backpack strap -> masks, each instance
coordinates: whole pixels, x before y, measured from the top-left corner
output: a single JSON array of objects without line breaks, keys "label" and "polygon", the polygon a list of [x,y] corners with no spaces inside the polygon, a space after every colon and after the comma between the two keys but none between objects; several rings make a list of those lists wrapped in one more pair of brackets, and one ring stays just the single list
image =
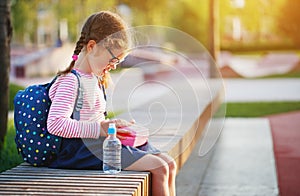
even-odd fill
[{"label": "backpack strap", "polygon": [[79,73],[76,72],[76,70],[71,70],[71,74],[72,73],[77,77],[78,83],[78,88],[77,97],[75,103],[74,109],[72,114],[72,118],[78,120],[80,120],[80,110],[82,109],[83,105],[83,91],[82,84],[80,78],[81,77]]},{"label": "backpack strap", "polygon": [[[105,85],[101,84],[99,85],[103,92],[104,98],[106,102],[107,100],[106,91],[104,86]],[[105,111],[104,114],[105,117],[107,117],[107,111]]]},{"label": "backpack strap", "polygon": [[[81,76],[80,75],[77,71],[73,69],[71,72],[72,73],[77,77],[78,83],[78,91],[77,95],[78,95],[76,99],[74,109],[72,114],[72,118],[78,120],[80,120],[80,110],[82,109],[83,105],[83,90],[82,83],[80,79]],[[102,89],[105,101],[106,101],[106,93],[104,85],[101,84],[100,87]],[[107,111],[106,112],[105,110],[104,115],[107,116]]]}]

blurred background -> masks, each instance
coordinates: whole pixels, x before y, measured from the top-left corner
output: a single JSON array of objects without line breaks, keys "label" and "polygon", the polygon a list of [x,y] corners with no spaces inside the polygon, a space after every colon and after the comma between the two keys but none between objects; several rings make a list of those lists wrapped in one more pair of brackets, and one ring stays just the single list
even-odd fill
[{"label": "blurred background", "polygon": [[[177,1],[167,0],[147,0],[142,2],[137,0],[109,0],[105,1],[91,0],[79,0],[75,1],[67,0],[62,1],[56,0],[11,0],[11,14],[13,30],[13,37],[11,43],[11,55],[12,59],[11,72],[11,77],[18,77],[53,74],[58,68],[51,69],[46,67],[40,68],[49,73],[38,73],[35,67],[30,69],[30,64],[36,63],[56,47],[68,46],[69,43],[74,44],[67,49],[72,51],[82,25],[87,16],[94,12],[102,10],[112,10],[123,16],[130,26],[149,25],[161,25],[176,28],[190,35],[204,45],[210,52],[212,56],[221,66],[229,64],[228,59],[233,54],[239,54],[243,53],[259,55],[265,54],[271,51],[295,51],[299,49],[300,39],[298,35],[300,25],[298,9],[300,2],[295,0],[290,1],[284,0],[203,0],[181,0]],[[228,75],[233,76],[224,69],[224,76]],[[32,54],[24,58],[24,54]],[[22,59],[14,58],[22,55]]]},{"label": "blurred background", "polygon": [[[212,4],[210,0],[180,0],[176,1],[168,0],[146,0],[142,2],[137,0],[108,0],[104,1],[92,0],[76,0],[78,1],[66,0],[62,1],[56,0],[11,0],[11,11],[13,24],[14,34],[12,42],[13,46],[25,46],[26,48],[45,47],[54,45],[59,46],[63,43],[68,41],[73,42],[78,38],[78,33],[86,17],[92,13],[102,10],[110,10],[118,12],[126,19],[129,24],[133,26],[144,25],[163,25],[173,27],[188,33],[208,47],[209,31],[211,23],[209,11],[215,9],[219,10],[217,19],[219,28],[220,46],[221,50],[228,50],[232,51],[236,50],[281,49],[298,49],[300,41],[298,34],[300,26],[299,15],[296,9],[300,6],[300,1],[274,0],[223,0],[219,1],[219,5]],[[218,6],[213,8],[209,6]]]}]

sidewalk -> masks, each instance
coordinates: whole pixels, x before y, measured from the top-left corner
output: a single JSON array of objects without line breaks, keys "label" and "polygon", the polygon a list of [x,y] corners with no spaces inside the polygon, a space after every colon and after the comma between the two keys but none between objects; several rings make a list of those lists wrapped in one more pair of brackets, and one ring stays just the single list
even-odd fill
[{"label": "sidewalk", "polygon": [[251,101],[249,102],[262,101],[300,101],[300,78],[273,78],[271,79],[224,79],[226,92],[226,96],[225,101],[228,102],[244,102]]},{"label": "sidewalk", "polygon": [[[299,142],[291,138],[299,138],[299,132],[295,131],[291,134],[284,132],[285,128],[279,127],[280,124],[285,123],[292,124],[288,117],[283,121],[283,115],[269,118],[226,118],[223,129],[219,139],[213,150],[204,157],[199,157],[198,152],[201,140],[187,162],[177,176],[177,195],[184,195],[215,196],[223,195],[227,196],[236,195],[242,196],[263,195],[271,196],[276,195],[296,195],[294,194],[285,194],[297,190],[296,184],[299,180],[299,174],[296,163],[295,157],[297,150],[292,150],[292,154],[286,154],[286,150],[291,149],[297,149]],[[265,79],[261,80],[235,79],[225,79],[226,97],[226,102],[285,101],[293,101],[300,100],[300,92],[296,89],[300,89],[300,79]],[[275,160],[274,149],[281,153]],[[277,131],[277,140],[274,140],[274,130]],[[293,175],[288,174],[287,169],[296,173]],[[286,138],[283,142],[278,142],[278,138]],[[289,146],[291,139],[295,142]],[[277,167],[284,165],[283,170]],[[279,159],[281,165],[277,164]],[[281,184],[284,180],[285,184]],[[278,169],[282,172],[277,172]]]},{"label": "sidewalk", "polygon": [[278,189],[272,139],[268,119],[262,118],[253,118],[249,119],[237,118],[230,118],[225,121],[223,132],[215,148],[214,153],[209,164],[199,190],[199,196],[231,196],[233,195],[244,196],[257,195],[274,196],[278,195]]},{"label": "sidewalk", "polygon": [[247,119],[239,118],[227,118],[221,136],[211,152],[203,157],[198,156],[199,144],[187,162],[177,176],[177,195],[219,196],[246,195],[248,196],[259,195],[273,196],[278,195],[278,189],[271,133],[269,123],[266,118],[251,118]]}]

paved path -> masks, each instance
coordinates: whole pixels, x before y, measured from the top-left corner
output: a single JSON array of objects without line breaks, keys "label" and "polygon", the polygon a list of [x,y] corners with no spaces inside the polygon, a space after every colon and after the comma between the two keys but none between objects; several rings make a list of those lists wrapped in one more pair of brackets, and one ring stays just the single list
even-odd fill
[{"label": "paved path", "polygon": [[272,139],[268,119],[255,118],[249,119],[233,119],[226,119],[223,132],[215,148],[215,150],[207,169],[199,190],[199,196],[228,196],[237,195],[241,196],[256,195],[264,195],[273,196],[278,195],[277,181],[276,176],[276,170],[274,162]]},{"label": "paved path", "polygon": [[226,102],[232,102],[263,101],[300,101],[300,78],[280,79],[276,79],[224,79],[225,86],[226,90]]},{"label": "paved path", "polygon": [[[264,195],[268,196],[279,195],[283,196],[300,195],[298,187],[300,179],[300,174],[298,169],[300,156],[298,152],[299,140],[300,135],[298,130],[300,125],[295,118],[291,118],[290,114],[283,114],[266,118],[226,118],[223,129],[219,139],[213,150],[203,157],[198,156],[201,140],[192,155],[177,176],[177,191],[178,195],[197,195],[202,196],[237,195],[241,196]],[[233,102],[262,101],[300,101],[300,79],[255,79],[251,80],[245,79],[227,79],[224,81],[226,90],[226,102]],[[295,127],[292,129],[286,126]],[[274,148],[276,155],[274,157]]]},{"label": "paved path", "polygon": [[217,143],[212,151],[203,157],[198,156],[199,145],[186,164],[179,173],[177,179],[178,195],[220,196],[245,195],[262,195],[271,196],[278,195],[276,172],[273,150],[272,138],[268,119],[264,118],[250,118],[246,119],[240,118],[228,118],[225,121],[222,133]]}]

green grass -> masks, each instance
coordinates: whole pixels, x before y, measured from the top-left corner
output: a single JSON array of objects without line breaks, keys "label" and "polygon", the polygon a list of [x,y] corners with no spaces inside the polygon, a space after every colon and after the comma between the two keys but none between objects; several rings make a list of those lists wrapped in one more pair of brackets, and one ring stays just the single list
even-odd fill
[{"label": "green grass", "polygon": [[227,103],[226,106],[226,117],[260,117],[269,115],[293,111],[298,110],[300,110],[300,101],[297,101],[293,102],[253,102],[233,103]]},{"label": "green grass", "polygon": [[274,75],[263,77],[261,78],[300,78],[300,71],[292,71],[294,72],[283,74]]},{"label": "green grass", "polygon": [[[0,152],[0,163],[1,161],[0,168],[0,172],[4,171],[13,167],[23,162],[21,155],[19,155],[17,151],[15,141],[14,143],[15,131],[14,124],[13,120],[9,120],[7,128],[8,127],[6,135],[4,141],[3,148]],[[9,89],[9,110],[12,111],[14,107],[13,104],[13,99],[16,94],[19,90],[24,89],[24,87],[13,84],[10,84]]]},{"label": "green grass", "polygon": [[18,165],[23,162],[21,155],[19,155],[17,151],[15,141],[14,143],[15,131],[13,121],[14,120],[9,120],[8,124],[8,128],[6,136],[4,142],[3,148],[4,149],[0,150],[0,163],[1,161],[0,168],[0,172],[4,171]]},{"label": "green grass", "polygon": [[19,90],[24,89],[24,87],[13,84],[10,84],[9,89],[9,110],[13,110],[14,106],[13,105],[13,99],[16,94]]}]

